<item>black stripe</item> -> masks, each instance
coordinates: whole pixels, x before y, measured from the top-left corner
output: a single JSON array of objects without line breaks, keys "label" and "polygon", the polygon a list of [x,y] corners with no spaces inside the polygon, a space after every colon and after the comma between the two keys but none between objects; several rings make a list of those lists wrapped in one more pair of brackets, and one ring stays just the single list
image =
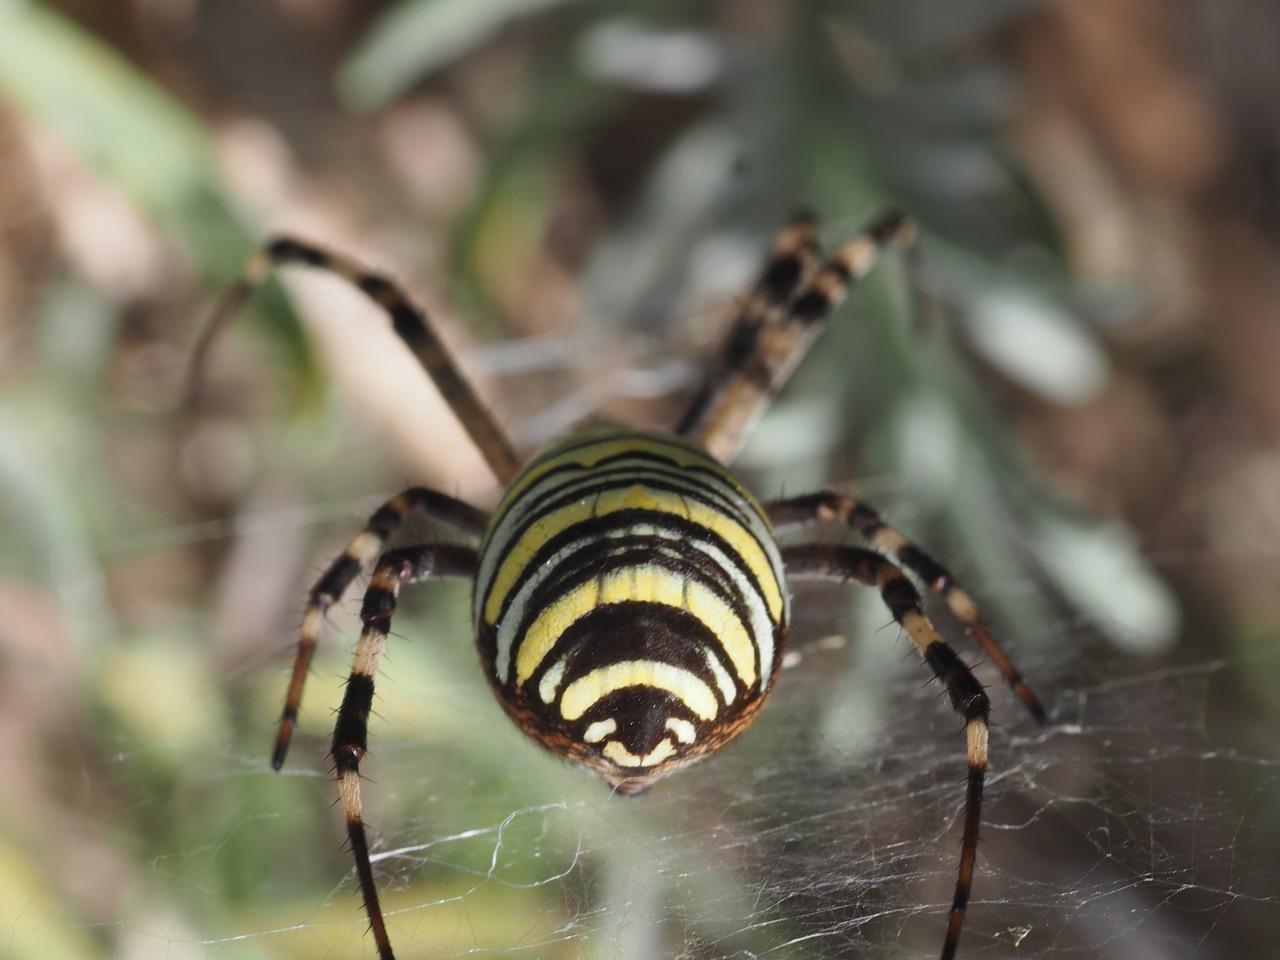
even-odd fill
[{"label": "black stripe", "polygon": [[700,552],[687,549],[690,545],[649,535],[638,534],[586,542],[581,550],[576,551],[534,590],[527,605],[524,617],[517,626],[513,648],[513,659],[528,629],[541,613],[565,594],[588,581],[603,577],[621,568],[630,567],[656,567],[670,572],[686,581],[704,584],[744,617],[742,622],[749,626],[741,600],[728,581],[720,579],[718,568]]},{"label": "black stripe", "polygon": [[370,583],[365,594],[360,617],[365,625],[380,628],[385,632],[396,608],[397,596],[394,590],[380,586],[376,583]]},{"label": "black stripe", "polygon": [[[760,681],[760,651],[752,630],[752,618],[742,595],[732,583],[719,578],[719,569],[699,551],[681,548],[690,546],[679,541],[661,541],[651,536],[639,536],[604,542],[593,542],[571,556],[568,562],[534,591],[521,621],[515,625],[510,661],[514,664],[527,637],[527,632],[539,615],[567,592],[589,581],[625,567],[659,567],[686,581],[703,585],[728,605],[742,625],[751,643],[755,671]],[[737,673],[720,639],[716,637],[711,649],[728,673],[736,678]],[[540,663],[540,667],[559,658],[571,643],[567,630]],[[593,644],[608,654],[619,645],[613,636],[603,635],[595,638]],[[635,651],[623,650],[621,654],[610,659],[632,659]],[[698,619],[684,611],[693,621]],[[663,607],[675,611],[675,607]]]},{"label": "black stripe", "polygon": [[[530,471],[550,460],[594,446],[622,441],[642,440],[662,442],[667,438],[624,429],[614,430],[592,430],[588,429],[551,442],[541,449],[526,466],[525,472]],[[679,444],[671,444],[680,449],[696,451],[696,447],[692,448]]]},{"label": "black stripe", "polygon": [[[861,502],[856,502],[849,514],[846,522],[849,527],[868,539],[873,538],[875,533],[884,527],[884,523],[875,511]],[[838,506],[839,500],[833,498],[830,502],[833,507]]]},{"label": "black stripe", "polygon": [[[516,595],[534,574],[542,569],[560,549],[577,540],[584,541],[582,548],[559,560],[561,572],[550,575],[532,596],[528,608],[538,611],[555,600],[564,590],[552,588],[580,570],[584,573],[564,589],[615,568],[620,564],[610,563],[606,569],[598,565],[604,555],[632,547],[633,556],[643,550],[651,551],[657,566],[665,566],[658,559],[664,551],[678,555],[701,574],[697,579],[714,585],[719,593],[742,615],[744,624],[751,633],[751,621],[740,587],[721,571],[721,565],[696,545],[701,541],[717,548],[743,576],[752,592],[767,606],[759,580],[738,552],[726,541],[710,530],[673,513],[641,510],[625,510],[575,524],[549,539],[531,556],[507,592],[496,621],[501,622]],[[668,538],[655,533],[622,533],[645,524],[674,535]]]},{"label": "black stripe", "polygon": [[371,272],[361,274],[354,282],[358,289],[371,299],[390,310],[398,303],[404,302],[405,297],[391,280],[383,276]]},{"label": "black stripe", "polygon": [[393,500],[378,508],[366,524],[365,530],[385,542],[404,519],[404,511],[398,507]]},{"label": "black stripe", "polygon": [[[686,670],[704,682],[723,700],[714,674],[705,660],[704,651],[719,649],[718,637],[704,623],[687,611],[642,601],[630,601],[595,609],[574,623],[564,634],[563,641],[539,667],[529,683],[535,689],[546,671],[567,652],[571,651],[560,689],[596,669],[618,662],[637,659],[658,661]],[[600,637],[609,637],[609,643],[599,643]],[[735,674],[730,666],[727,671],[731,677]]]},{"label": "black stripe", "polygon": [[[518,501],[520,514],[511,518],[512,526],[500,543],[490,540],[487,550],[496,551],[490,579],[478,586],[488,593],[503,562],[530,529],[550,514],[585,499],[594,501],[605,494],[642,483],[651,490],[698,504],[723,515],[764,549],[766,545],[753,532],[749,523],[742,520],[738,511],[728,510],[716,491],[701,487],[690,488],[683,483],[657,482],[653,476],[642,478],[628,472],[609,478],[614,482],[598,483],[586,480],[583,484],[571,484],[535,508],[524,509],[524,503]],[[598,523],[602,533],[628,525],[627,517],[670,517],[672,523],[682,523],[684,531],[703,534],[719,543],[724,543],[711,529],[686,518],[674,510],[626,508],[574,524],[549,539],[535,545],[537,552],[544,560],[551,555],[544,549],[548,542],[562,545],[570,538],[565,535],[571,531],[584,529],[584,525]],[[510,509],[505,511],[495,525],[495,531],[506,519]],[[724,544],[726,551],[736,556],[736,552]],[[761,525],[767,527],[767,521],[758,518]]]},{"label": "black stripe", "polygon": [[[525,470],[531,471],[551,460],[566,457],[594,447],[633,442],[645,446],[627,447],[615,453],[595,460],[590,465],[572,461],[553,470],[549,475],[563,469],[591,470],[600,465],[609,463],[632,456],[656,460],[675,466],[680,466],[675,459],[678,453],[704,461],[709,469],[718,467],[719,463],[695,443],[682,441],[666,435],[630,431],[586,433],[579,438],[552,444],[534,458]],[[647,445],[659,446],[660,450],[648,449]]]},{"label": "black stripe", "polygon": [[911,544],[907,544],[896,552],[897,557],[901,563],[919,575],[923,581],[935,590],[945,587],[951,579],[947,571],[922,549]]},{"label": "black stripe", "polygon": [[706,478],[709,485],[732,490],[736,500],[741,500],[742,496],[736,484],[729,479],[721,468],[713,460],[705,460],[705,465],[681,464],[672,457],[646,450],[630,449],[586,464],[576,461],[569,461],[543,473],[515,498],[512,503],[522,502],[535,494],[539,487],[567,474],[578,473],[586,479],[599,475],[607,475],[626,470],[638,473],[648,470],[658,473],[665,473],[685,476],[691,473]]},{"label": "black stripe", "polygon": [[895,236],[904,226],[908,218],[901,210],[889,210],[875,223],[868,229],[867,233],[874,241],[879,248],[894,240]]},{"label": "black stripe", "polygon": [[339,711],[332,743],[332,756],[339,772],[356,769],[367,748],[367,723],[371,708],[374,689],[373,677],[353,673],[348,679],[342,705]]},{"label": "black stripe", "polygon": [[933,642],[925,649],[924,658],[940,681],[945,685],[955,710],[967,720],[980,719],[985,720],[989,713],[989,701],[984,689],[953,649],[943,642]]},{"label": "black stripe", "polygon": [[500,510],[492,526],[495,532],[514,510],[522,515],[505,541],[503,555],[536,523],[545,516],[587,496],[597,497],[611,491],[642,485],[657,491],[695,502],[721,514],[750,534],[753,519],[767,529],[768,522],[737,489],[720,478],[718,483],[700,483],[698,477],[690,477],[688,470],[664,472],[638,469],[633,465],[620,465],[615,469],[600,474],[594,471],[584,471],[580,480],[572,480],[552,488],[542,489],[535,485]]},{"label": "black stripe", "polygon": [[811,288],[798,296],[793,305],[790,312],[791,318],[803,324],[811,324],[822,320],[832,308],[834,301],[830,296],[821,290]]},{"label": "black stripe", "polygon": [[719,512],[738,525],[748,528],[753,519],[768,525],[738,489],[717,475],[676,467],[666,470],[649,465],[621,463],[602,470],[581,471],[580,478],[542,488],[540,480],[502,510],[498,523],[517,507],[526,514],[526,521],[518,530],[527,529],[530,517],[539,518],[582,498],[587,493],[594,495],[639,485],[693,500]]},{"label": "black stripe", "polygon": [[853,280],[853,274],[848,264],[842,259],[832,259],[823,264],[820,274],[835,275],[842,285],[846,285]]},{"label": "black stripe", "polygon": [[[519,589],[561,549],[574,541],[584,540],[583,550],[575,551],[560,562],[562,567],[573,568],[589,561],[582,551],[595,547],[610,551],[632,543],[643,545],[655,550],[686,548],[685,556],[710,576],[725,577],[721,582],[724,590],[736,594],[740,592],[736,584],[720,573],[721,566],[702,549],[690,550],[696,542],[703,541],[720,550],[748,583],[751,591],[765,603],[761,584],[742,556],[725,540],[710,530],[675,514],[667,512],[629,509],[575,524],[549,539],[530,558],[515,579],[504,600],[501,610],[503,615]],[[674,536],[664,537],[657,533],[630,533],[637,525],[649,525]]]},{"label": "black stripe", "polygon": [[359,573],[361,565],[360,559],[345,553],[336,558],[312,589],[309,600],[314,605],[326,610],[340,596]]},{"label": "black stripe", "polygon": [[812,249],[803,245],[797,249],[775,256],[765,267],[757,286],[758,293],[765,297],[771,306],[784,305],[790,298],[800,281],[806,252],[812,253]]},{"label": "black stripe", "polygon": [[266,249],[268,256],[273,263],[294,262],[321,269],[330,269],[333,262],[330,255],[321,250],[289,238],[280,238],[271,242]]},{"label": "black stripe", "polygon": [[905,616],[910,613],[921,613],[921,599],[917,590],[904,575],[899,574],[885,584],[881,589],[882,596],[886,604],[897,621],[901,624]]}]

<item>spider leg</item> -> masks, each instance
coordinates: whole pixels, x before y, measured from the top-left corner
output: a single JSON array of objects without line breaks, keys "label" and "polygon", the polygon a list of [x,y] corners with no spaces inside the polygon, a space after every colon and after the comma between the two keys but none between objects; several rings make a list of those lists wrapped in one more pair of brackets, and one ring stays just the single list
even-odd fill
[{"label": "spider leg", "polygon": [[700,435],[714,416],[716,405],[721,404],[728,385],[750,359],[760,339],[762,328],[777,323],[790,303],[798,287],[809,280],[816,266],[819,255],[819,239],[814,221],[808,213],[800,213],[778,231],[774,238],[770,253],[753,288],[743,302],[726,335],[718,354],[709,366],[702,383],[676,428],[676,432],[685,435]]},{"label": "spider leg", "polygon": [[375,682],[401,585],[442,577],[474,578],[478,564],[477,551],[471,546],[441,543],[391,550],[380,557],[364,597],[361,617],[363,625],[333,736],[332,751],[351,848],[366,911],[381,960],[394,960],[375,885],[362,812],[359,765],[367,751],[367,726],[373,698]]},{"label": "spider leg", "polygon": [[916,645],[923,658],[945,688],[956,712],[964,718],[968,769],[960,866],[940,960],[950,960],[954,957],[969,898],[976,858],[982,799],[988,757],[989,701],[985,692],[964,661],[940,637],[922,610],[920,595],[901,569],[875,551],[853,547],[810,544],[784,548],[781,554],[790,580],[815,580],[856,581],[877,588],[896,621]]},{"label": "spider leg", "polygon": [[256,253],[237,282],[227,292],[215,308],[193,349],[188,379],[187,403],[193,404],[201,380],[204,362],[209,348],[271,268],[296,263],[332,273],[348,281],[387,313],[395,331],[413,354],[456,415],[501,484],[506,484],[521,466],[513,444],[454,361],[424,312],[390,279],[370,271],[348,258],[286,236],[272,239]]},{"label": "spider leg", "polygon": [[976,638],[1009,685],[1035,719],[1042,724],[1048,723],[1047,714],[1037,698],[985,623],[972,596],[958,583],[951,572],[927,553],[881,519],[876,511],[858,499],[830,491],[817,493],[765,504],[766,513],[776,528],[805,523],[834,521],[842,523],[863,537],[881,553],[917,575],[930,591],[940,596],[968,632]]},{"label": "spider leg", "polygon": [[909,248],[915,241],[915,227],[900,212],[887,213],[819,266],[815,226],[807,216],[798,218],[779,232],[764,270],[734,323],[709,374],[677,427],[678,434],[698,438],[715,458],[727,463],[738,450],[745,435],[770,400],[776,395],[818,334],[831,310],[842,301],[851,286],[868,273],[885,247]]},{"label": "spider leg", "polygon": [[311,588],[303,616],[299,641],[286,698],[279,722],[271,762],[273,769],[279,770],[283,765],[296,722],[303,690],[326,613],[343,595],[357,575],[383,550],[387,541],[410,513],[420,513],[456,528],[478,540],[482,536],[488,520],[487,514],[459,500],[425,488],[415,487],[396,495],[377,509],[362,530]]}]

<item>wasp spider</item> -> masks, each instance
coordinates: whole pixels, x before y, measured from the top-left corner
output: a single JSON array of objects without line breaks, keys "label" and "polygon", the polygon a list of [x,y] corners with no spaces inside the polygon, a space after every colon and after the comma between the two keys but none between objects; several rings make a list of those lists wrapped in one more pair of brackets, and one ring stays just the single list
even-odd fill
[{"label": "wasp spider", "polygon": [[[401,587],[439,577],[465,578],[472,582],[474,633],[484,671],[502,708],[523,731],[552,752],[591,768],[622,793],[637,794],[680,767],[721,748],[750,724],[776,683],[789,621],[789,584],[804,580],[856,581],[875,588],[945,690],[965,724],[968,768],[961,859],[941,957],[954,956],[971,889],[987,755],[989,701],[967,665],[930,625],[908,571],[944,600],[1039,721],[1045,713],[950,572],[854,498],[833,491],[761,503],[726,469],[749,426],[781,387],[833,309],[884,249],[913,243],[912,224],[897,213],[884,216],[829,258],[822,257],[813,221],[800,216],[780,231],[758,282],[743,303],[718,356],[674,433],[594,426],[551,443],[523,465],[509,439],[450,357],[425,317],[393,283],[347,259],[290,238],[277,239],[264,246],[217,308],[193,355],[193,385],[209,344],[271,267],[299,263],[343,277],[381,306],[468,431],[506,492],[491,515],[433,489],[411,488],[387,501],[311,589],[271,763],[282,767],[323,618],[362,570],[373,564],[361,611],[362,629],[333,735],[332,754],[360,887],[380,958],[393,957],[370,864],[358,776],[378,671]],[[471,543],[431,543],[386,550],[388,540],[409,514],[421,514],[462,531]],[[816,544],[779,546],[774,530],[822,521],[845,523],[867,546]]]}]

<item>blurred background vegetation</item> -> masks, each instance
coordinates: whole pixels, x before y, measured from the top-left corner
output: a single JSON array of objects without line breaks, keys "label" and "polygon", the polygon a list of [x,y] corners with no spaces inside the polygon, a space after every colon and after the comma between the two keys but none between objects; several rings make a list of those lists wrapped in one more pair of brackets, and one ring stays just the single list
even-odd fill
[{"label": "blurred background vegetation", "polygon": [[[1280,938],[1276,752],[1280,518],[1279,11],[1265,0],[1003,0],[584,2],[568,0],[71,0],[47,4],[0,0],[0,660],[6,796],[0,807],[0,948],[6,957],[356,957],[372,955],[342,842],[323,746],[355,634],[352,599],[334,616],[285,775],[266,772],[266,749],[305,588],[385,495],[423,482],[489,506],[499,493],[459,429],[368,305],[328,278],[269,285],[215,352],[200,411],[176,412],[185,362],[202,316],[267,231],[294,231],[393,273],[427,306],[526,448],[598,409],[644,424],[671,423],[776,226],[804,205],[838,243],[886,205],[905,207],[921,226],[921,313],[902,263],[891,260],[854,296],[740,461],[762,497],[844,482],[950,563],[980,597],[1060,723],[1042,738],[1001,689],[989,829],[964,956],[1264,957]],[[951,719],[871,598],[802,596],[794,666],[764,720],[728,754],[633,802],[526,746],[491,701],[468,640],[466,590],[428,586],[407,605],[379,692],[369,811],[400,956],[873,956],[936,952],[952,877],[961,753]]]}]

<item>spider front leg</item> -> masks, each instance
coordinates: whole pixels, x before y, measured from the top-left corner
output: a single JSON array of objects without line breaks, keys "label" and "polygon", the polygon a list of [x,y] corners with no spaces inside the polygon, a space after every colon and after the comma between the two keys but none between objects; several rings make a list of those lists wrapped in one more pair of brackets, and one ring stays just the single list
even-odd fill
[{"label": "spider front leg", "polygon": [[365,908],[381,960],[394,960],[377,893],[363,821],[359,766],[367,751],[367,730],[375,684],[401,585],[443,577],[475,578],[479,558],[474,547],[456,544],[430,544],[394,550],[381,555],[364,597],[361,616],[363,626],[333,735],[332,752],[350,842]]},{"label": "spider front leg", "polygon": [[203,377],[203,367],[210,347],[272,267],[299,263],[343,278],[384,310],[392,322],[393,330],[407,346],[459,420],[496,477],[504,485],[515,475],[521,461],[510,439],[456,363],[424,311],[407,296],[396,283],[346,257],[290,237],[277,237],[263,246],[249,262],[241,276],[218,303],[202,331],[190,358],[186,404],[194,407]]},{"label": "spider front leg", "polygon": [[949,570],[895,529],[884,522],[873,508],[855,498],[830,491],[767,503],[765,509],[770,521],[778,528],[814,522],[840,522],[856,532],[883,554],[918,576],[929,589],[941,597],[955,616],[978,641],[1033,717],[1041,724],[1048,723],[1047,715],[1041,704],[983,620],[971,595],[959,584]]},{"label": "spider front leg", "polygon": [[984,689],[963,660],[945,643],[922,610],[920,595],[901,569],[875,551],[853,547],[812,545],[783,548],[782,555],[789,580],[813,580],[856,581],[878,589],[891,614],[916,645],[922,657],[945,688],[956,712],[964,719],[968,768],[960,867],[940,960],[954,958],[971,890],[977,848],[983,790],[988,759],[989,701]]},{"label": "spider front leg", "polygon": [[732,460],[751,426],[785,383],[818,334],[831,311],[844,299],[850,288],[871,270],[883,250],[891,247],[910,250],[915,242],[915,227],[901,212],[888,212],[826,260],[820,263],[818,236],[812,220],[804,214],[778,232],[771,253],[754,288],[731,325],[720,352],[675,432],[695,438],[722,464]]},{"label": "spider front leg", "polygon": [[420,514],[453,527],[478,541],[487,526],[488,515],[464,502],[429,489],[416,487],[404,491],[386,502],[376,510],[362,530],[311,588],[303,615],[297,651],[272,753],[271,766],[277,771],[282,768],[296,723],[303,690],[327,611],[340,600],[356,576],[382,552],[388,540],[410,514]]}]

